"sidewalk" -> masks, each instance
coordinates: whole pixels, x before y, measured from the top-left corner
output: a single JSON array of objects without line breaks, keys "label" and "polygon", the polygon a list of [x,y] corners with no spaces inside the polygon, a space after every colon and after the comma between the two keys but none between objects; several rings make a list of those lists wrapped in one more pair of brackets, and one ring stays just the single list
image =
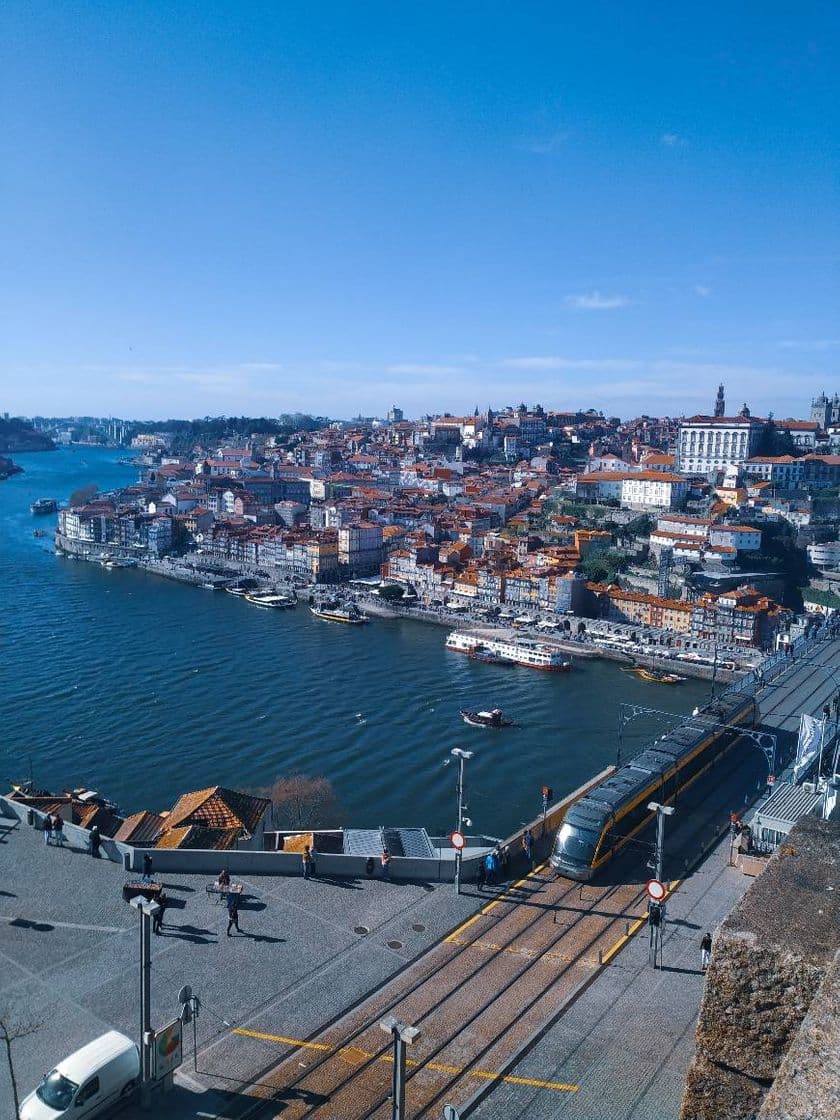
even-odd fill
[{"label": "sidewalk", "polygon": [[548,1120],[570,1116],[578,1120],[677,1120],[684,1080],[694,1053],[694,1032],[704,981],[700,968],[700,940],[705,930],[714,931],[754,880],[728,865],[729,843],[725,836],[703,864],[680,885],[668,902],[668,918],[663,949],[663,968],[655,970],[648,962],[649,931],[646,924],[512,1072],[522,1078],[578,1084],[578,1093],[559,1095],[517,1085],[501,1084],[470,1115],[477,1120]]}]

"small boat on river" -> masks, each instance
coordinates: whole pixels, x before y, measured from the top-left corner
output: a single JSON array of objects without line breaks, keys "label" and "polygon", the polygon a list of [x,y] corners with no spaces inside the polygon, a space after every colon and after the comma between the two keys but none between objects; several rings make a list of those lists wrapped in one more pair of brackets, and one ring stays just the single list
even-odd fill
[{"label": "small boat on river", "polygon": [[296,600],[288,595],[273,593],[247,593],[245,597],[247,601],[259,607],[273,609],[288,609],[293,608],[296,604]]},{"label": "small boat on river", "polygon": [[57,511],[58,505],[57,500],[52,498],[40,498],[33,502],[30,507],[31,513],[35,515],[51,514]]},{"label": "small boat on river", "polygon": [[686,678],[677,674],[661,671],[640,666],[629,667],[622,670],[622,671],[634,674],[641,679],[651,683],[672,684],[682,683]]},{"label": "small boat on river", "polygon": [[489,711],[470,711],[461,709],[460,714],[464,722],[471,726],[497,729],[512,726],[514,722],[505,718],[501,709],[495,708]]},{"label": "small boat on river", "polygon": [[354,625],[366,624],[370,621],[369,617],[358,610],[354,603],[344,606],[337,602],[330,602],[319,604],[315,604],[310,607],[311,613],[322,620],[344,623]]}]

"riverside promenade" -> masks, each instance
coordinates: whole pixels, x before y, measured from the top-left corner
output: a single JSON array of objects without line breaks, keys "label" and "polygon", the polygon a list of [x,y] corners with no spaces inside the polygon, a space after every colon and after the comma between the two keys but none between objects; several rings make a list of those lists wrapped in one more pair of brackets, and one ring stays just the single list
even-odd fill
[{"label": "riverside promenade", "polygon": [[[726,829],[729,812],[763,795],[767,770],[763,754],[745,739],[680,804],[667,829],[665,874],[674,882],[661,972],[648,966],[642,889],[650,847],[612,867],[603,881],[583,886],[552,878],[542,866],[482,896],[472,884],[458,898],[450,885],[265,877],[246,879],[241,936],[227,939],[225,910],[205,894],[206,876],[167,875],[167,927],[152,949],[152,1021],[160,1026],[177,1012],[177,988],[188,982],[202,999],[196,1069],[187,1032],[184,1065],[157,1115],[197,1118],[387,1117],[390,1070],[379,1020],[396,1012],[424,1032],[411,1056],[407,1096],[410,1117],[440,1117],[443,1102],[457,1105],[461,1114],[492,1118],[573,1116],[589,1120],[677,1117],[683,1076],[693,1053],[693,1024],[703,984],[699,969],[699,936],[718,925],[751,880],[727,865],[728,845],[715,842]],[[27,1092],[57,1059],[112,1026],[137,1036],[137,915],[119,897],[125,875],[119,866],[68,850],[47,849],[34,829],[4,820],[0,829],[0,1006],[11,1015],[43,1023],[16,1051],[20,1087]],[[839,642],[814,643],[759,693],[763,724],[790,741],[801,711],[816,712],[837,691]],[[7,1082],[0,1074],[0,1101],[7,1115]]]}]

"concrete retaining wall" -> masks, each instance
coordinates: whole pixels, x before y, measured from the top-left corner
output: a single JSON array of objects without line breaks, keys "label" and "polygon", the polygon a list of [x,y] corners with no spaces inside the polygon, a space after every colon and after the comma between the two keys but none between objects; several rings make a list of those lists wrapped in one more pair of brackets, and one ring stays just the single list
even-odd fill
[{"label": "concrete retaining wall", "polygon": [[[227,868],[233,876],[276,875],[302,875],[302,859],[299,853],[245,850],[143,849],[103,838],[100,851],[102,856],[125,865],[130,872],[142,871],[144,854],[151,853],[155,874],[172,873],[217,875],[222,868]],[[535,839],[535,853],[542,858],[548,853],[554,833],[571,805],[614,771],[610,766],[551,807],[546,814],[544,830],[542,815],[529,824]],[[455,875],[455,861],[450,858],[431,859],[392,857],[389,873],[394,880],[452,882]],[[368,857],[316,852],[316,872],[320,877],[367,878]],[[0,815],[26,822],[31,811],[37,828],[42,828],[45,814],[5,797],[0,797]],[[89,845],[89,831],[66,821],[64,827],[65,843],[85,851]],[[477,855],[462,861],[462,878],[466,881],[476,877],[483,855]],[[523,827],[505,840],[514,859],[520,856]],[[374,859],[374,876],[381,874],[379,861]]]}]

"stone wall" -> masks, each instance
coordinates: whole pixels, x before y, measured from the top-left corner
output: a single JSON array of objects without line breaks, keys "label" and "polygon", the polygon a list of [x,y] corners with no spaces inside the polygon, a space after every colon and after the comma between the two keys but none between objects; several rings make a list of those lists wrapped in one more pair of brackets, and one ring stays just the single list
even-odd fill
[{"label": "stone wall", "polygon": [[[696,1033],[697,1055],[689,1072],[680,1115],[683,1120],[755,1120],[796,1038],[840,945],[838,914],[840,899],[840,824],[805,817],[791,832],[786,843],[777,850],[767,867],[716,934]],[[786,1113],[768,1113],[776,1120]],[[816,1111],[790,1115],[815,1116]]]},{"label": "stone wall", "polygon": [[759,1112],[759,1120],[835,1120],[840,1114],[840,954],[838,954],[816,994],[810,1008]]}]

